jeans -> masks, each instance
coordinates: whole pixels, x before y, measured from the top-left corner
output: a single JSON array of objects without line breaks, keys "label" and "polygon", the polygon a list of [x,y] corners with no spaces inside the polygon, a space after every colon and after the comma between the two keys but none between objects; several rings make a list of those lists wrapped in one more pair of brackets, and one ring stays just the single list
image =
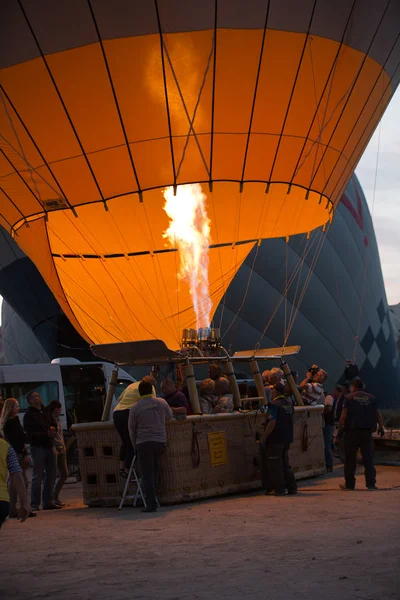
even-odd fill
[{"label": "jeans", "polygon": [[[18,497],[17,492],[13,484],[11,476],[9,479],[8,485],[10,501],[10,515],[15,516],[17,513],[17,505]],[[28,489],[29,485],[25,470],[24,468],[22,474],[26,489],[27,503],[29,507],[29,503],[30,504],[29,500],[29,496]],[[23,468],[21,462],[21,468]]]},{"label": "jeans", "polygon": [[346,487],[354,490],[356,481],[355,476],[357,451],[360,449],[365,470],[366,487],[371,487],[375,486],[376,480],[376,472],[373,460],[373,442],[371,430],[350,430],[345,433],[344,441],[345,457],[345,464],[344,468]]},{"label": "jeans", "polygon": [[57,460],[55,448],[47,448],[31,446],[31,456],[33,464],[33,470],[31,488],[31,505],[32,509],[39,508],[41,501],[41,491],[43,476],[44,474],[43,499],[43,507],[45,508],[54,502],[54,488],[56,476],[56,470]]},{"label": "jeans", "polygon": [[325,451],[325,460],[327,469],[331,469],[333,466],[333,457],[332,450],[333,438],[334,424],[325,424],[323,431]]},{"label": "jeans", "polygon": [[146,499],[146,503],[149,508],[157,508],[157,500],[156,491],[158,483],[159,473],[159,464],[160,458],[165,451],[166,447],[165,443],[149,441],[137,445],[136,449],[142,480],[144,494]]},{"label": "jeans", "polygon": [[68,468],[67,464],[66,453],[57,453],[57,458],[58,478],[54,490],[54,500],[58,500],[59,495],[64,484],[68,477]]},{"label": "jeans", "polygon": [[120,450],[120,461],[124,463],[124,467],[129,470],[134,456],[134,450],[130,436],[128,426],[128,424],[130,409],[122,410],[114,411],[113,415],[113,419],[115,427],[121,439],[122,444]]},{"label": "jeans", "polygon": [[294,474],[290,466],[288,455],[290,444],[267,444],[265,448],[261,448],[262,479],[263,487],[268,491],[274,490],[277,493],[284,493],[287,488],[289,494],[297,491],[297,486]]}]

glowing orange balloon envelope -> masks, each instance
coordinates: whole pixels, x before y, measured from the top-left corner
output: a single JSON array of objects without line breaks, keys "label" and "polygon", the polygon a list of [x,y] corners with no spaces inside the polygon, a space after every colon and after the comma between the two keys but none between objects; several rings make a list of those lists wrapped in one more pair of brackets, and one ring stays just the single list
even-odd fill
[{"label": "glowing orange balloon envelope", "polygon": [[[4,0],[0,25],[0,220],[36,264],[70,320],[85,338],[94,343],[160,338],[173,348],[178,346],[182,329],[211,318],[224,292],[253,245],[260,239],[306,233],[325,224],[330,219],[360,156],[398,83],[400,52],[400,1],[376,2],[369,0],[203,0],[141,2],[134,0],[43,1]],[[195,218],[186,214],[194,193],[206,196],[195,207]],[[188,242],[181,230],[192,223],[199,227]],[[183,280],[184,251],[197,257],[187,265]],[[180,189],[184,184],[200,184]]]}]

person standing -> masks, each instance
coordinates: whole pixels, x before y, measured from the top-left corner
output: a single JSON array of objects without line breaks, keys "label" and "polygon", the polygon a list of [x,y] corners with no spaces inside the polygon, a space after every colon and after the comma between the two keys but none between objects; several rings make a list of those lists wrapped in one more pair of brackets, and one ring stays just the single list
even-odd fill
[{"label": "person standing", "polygon": [[21,468],[16,454],[13,448],[7,442],[0,432],[0,529],[9,515],[10,508],[9,495],[7,485],[7,472],[10,478],[20,500],[19,516],[22,522],[28,518],[30,511],[27,501],[26,487]]},{"label": "person standing", "polygon": [[166,401],[170,407],[174,416],[185,416],[191,414],[190,405],[186,397],[182,392],[177,390],[175,383],[169,378],[167,378],[162,381],[161,386],[161,391]]},{"label": "person standing", "polygon": [[284,392],[284,386],[278,382],[271,391],[271,401],[268,408],[265,431],[260,441],[263,482],[267,495],[274,493],[279,496],[284,495],[287,493],[292,495],[297,494],[297,486],[294,474],[289,463],[288,453],[293,439],[294,425],[293,427],[294,408],[291,400],[285,397]]},{"label": "person standing", "polygon": [[[4,403],[0,419],[0,428],[6,440],[14,450],[17,456],[18,461],[21,468],[26,490],[27,504],[29,507],[28,490],[28,480],[26,476],[26,471],[30,465],[30,460],[28,451],[26,445],[26,435],[18,416],[19,410],[19,404],[17,399],[13,398],[7,398]],[[18,513],[17,508],[18,495],[13,482],[13,477],[9,478],[10,518],[16,518]],[[29,517],[37,517],[35,512],[29,511]]]},{"label": "person standing", "polygon": [[344,465],[344,439],[342,435],[338,440],[337,434],[339,427],[340,418],[343,406],[344,397],[350,393],[350,389],[349,385],[346,381],[343,385],[337,385],[333,393],[334,401],[334,434],[336,455],[341,461]]},{"label": "person standing", "polygon": [[39,510],[41,502],[42,488],[42,480],[44,474],[44,479],[42,504],[44,510],[51,510],[61,508],[54,503],[54,489],[56,476],[57,460],[56,451],[54,445],[54,440],[56,433],[56,424],[50,413],[43,408],[42,399],[39,393],[32,391],[27,396],[27,400],[30,406],[25,414],[23,422],[24,428],[27,434],[27,441],[31,447],[31,456],[33,464],[33,470],[31,488],[31,507],[33,511]]},{"label": "person standing", "polygon": [[128,423],[131,440],[137,454],[147,506],[141,512],[157,512],[157,502],[156,491],[158,483],[160,457],[166,450],[166,422],[173,417],[172,411],[166,400],[155,397],[151,383],[143,380],[138,387],[140,398],[138,402],[131,408]]},{"label": "person standing", "polygon": [[[113,419],[114,425],[121,439],[120,456],[120,476],[126,479],[134,456],[134,450],[129,433],[128,426],[130,408],[136,404],[140,398],[139,388],[140,380],[129,385],[120,395],[118,403],[113,412]],[[156,394],[155,388],[156,380],[152,375],[143,377],[142,381],[149,382],[152,386],[152,390],[155,397]]]},{"label": "person standing", "polygon": [[213,413],[224,413],[233,412],[234,410],[233,396],[230,392],[230,387],[228,379],[221,376],[215,383],[214,396],[214,406]]},{"label": "person standing", "polygon": [[274,386],[281,383],[284,375],[283,371],[279,368],[276,367],[270,370],[265,370],[262,374],[262,378],[264,386],[266,396],[267,404],[271,401],[271,397],[273,390]]},{"label": "person standing", "polygon": [[54,503],[61,508],[66,505],[59,500],[59,495],[64,484],[68,477],[68,469],[66,453],[66,448],[63,434],[62,425],[60,417],[62,409],[62,405],[59,401],[55,400],[50,402],[46,409],[55,421],[56,427],[56,433],[54,437],[54,442],[56,453],[57,462],[58,478],[55,484],[54,493]]},{"label": "person standing", "polygon": [[215,389],[215,383],[213,379],[207,378],[200,382],[199,387],[199,400],[201,412],[203,414],[207,414],[212,413],[215,403],[214,399]]},{"label": "person standing", "polygon": [[384,435],[383,420],[375,398],[364,389],[364,383],[357,377],[351,384],[351,393],[345,396],[339,424],[339,437],[344,431],[345,467],[344,465],[345,483],[339,486],[344,490],[354,490],[356,482],[355,476],[357,451],[360,449],[365,470],[365,477],[367,490],[376,490],[376,472],[373,459],[373,442],[372,433],[376,431],[378,423],[378,430],[381,437]]},{"label": "person standing", "polygon": [[316,365],[313,365],[307,372],[305,379],[299,384],[299,388],[302,394],[302,398],[305,405],[311,405],[324,404],[324,394],[325,394],[323,385],[327,378],[327,373]]},{"label": "person standing", "polygon": [[332,451],[334,428],[334,399],[332,395],[326,394],[324,399],[324,403],[323,420],[324,420],[323,427],[324,444],[325,454],[325,460],[327,472],[333,472],[333,455]]}]

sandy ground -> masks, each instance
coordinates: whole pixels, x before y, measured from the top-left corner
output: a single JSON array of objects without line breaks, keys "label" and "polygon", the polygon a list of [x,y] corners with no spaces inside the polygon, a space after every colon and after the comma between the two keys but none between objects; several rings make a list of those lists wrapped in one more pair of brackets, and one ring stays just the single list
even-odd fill
[{"label": "sandy ground", "polygon": [[78,484],[66,484],[64,496],[67,506],[63,511],[43,512],[23,524],[13,521],[7,522],[0,533],[1,555],[0,597],[6,599],[108,600],[131,599],[210,599],[237,598],[297,600],[364,599],[400,598],[400,467],[378,467],[378,492],[365,491],[362,475],[358,476],[359,492],[342,492],[337,488],[342,479],[342,468],[338,467],[332,475],[301,482],[299,496],[278,498],[256,493],[163,508],[157,514],[145,514],[129,506],[120,513],[112,508],[89,509],[83,506]]}]

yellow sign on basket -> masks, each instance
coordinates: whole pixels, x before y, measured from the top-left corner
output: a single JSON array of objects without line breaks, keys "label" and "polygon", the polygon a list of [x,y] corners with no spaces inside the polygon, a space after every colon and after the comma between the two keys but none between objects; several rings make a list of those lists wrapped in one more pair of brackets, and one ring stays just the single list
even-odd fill
[{"label": "yellow sign on basket", "polygon": [[227,456],[227,448],[225,432],[221,430],[220,432],[208,433],[208,442],[209,446],[210,462],[211,466],[217,466],[227,464],[228,461]]}]

